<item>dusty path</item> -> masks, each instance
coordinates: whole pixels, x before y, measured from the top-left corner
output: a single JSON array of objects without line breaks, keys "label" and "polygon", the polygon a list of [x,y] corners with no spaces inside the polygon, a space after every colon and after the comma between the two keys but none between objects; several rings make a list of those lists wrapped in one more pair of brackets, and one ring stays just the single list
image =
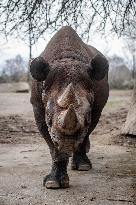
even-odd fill
[{"label": "dusty path", "polygon": [[31,106],[29,103],[29,94],[4,94],[0,95],[0,159],[0,205],[63,205],[61,204],[72,205],[132,205],[136,204],[136,139],[120,137],[120,131],[126,116],[128,103],[130,99],[128,93],[120,94],[112,92],[111,95],[110,100],[104,112],[98,125],[91,138],[91,148],[89,154],[89,156],[93,164],[93,169],[88,172],[84,172],[70,171],[70,165],[68,170],[70,178],[70,188],[62,190],[48,190],[42,187],[42,179],[49,171],[51,162],[48,148],[47,147],[42,138],[40,138],[37,129],[33,120],[33,116]]}]

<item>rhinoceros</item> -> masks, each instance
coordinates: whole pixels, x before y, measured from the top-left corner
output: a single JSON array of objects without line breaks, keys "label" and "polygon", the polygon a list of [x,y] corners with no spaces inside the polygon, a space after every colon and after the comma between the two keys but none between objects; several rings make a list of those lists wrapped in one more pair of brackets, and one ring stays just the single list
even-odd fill
[{"label": "rhinoceros", "polygon": [[107,60],[104,55],[100,53],[97,49],[84,43],[73,28],[66,26],[60,29],[52,38],[40,56],[32,60],[30,64],[30,70],[32,77],[31,98],[30,100],[33,107],[35,120],[39,131],[49,147],[52,160],[52,167],[49,175],[45,176],[43,181],[43,185],[50,189],[57,188],[64,188],[69,187],[69,178],[67,172],[67,166],[69,161],[69,157],[72,156],[71,165],[72,170],[86,171],[92,168],[92,164],[87,155],[90,145],[89,136],[96,126],[99,120],[102,111],[107,101],[109,93],[108,78],[108,69],[109,65]]}]

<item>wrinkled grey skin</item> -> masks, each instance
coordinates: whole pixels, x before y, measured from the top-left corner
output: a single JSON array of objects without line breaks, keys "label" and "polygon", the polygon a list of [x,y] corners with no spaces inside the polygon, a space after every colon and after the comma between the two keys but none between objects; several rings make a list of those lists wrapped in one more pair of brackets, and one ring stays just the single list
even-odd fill
[{"label": "wrinkled grey skin", "polygon": [[39,131],[46,141],[49,147],[53,162],[52,166],[51,173],[44,178],[44,185],[48,188],[65,188],[69,186],[69,179],[67,173],[68,157],[72,155],[72,163],[71,168],[75,170],[89,170],[91,167],[91,163],[86,154],[89,150],[89,136],[97,124],[101,114],[101,112],[108,98],[109,91],[107,79],[108,71],[108,63],[105,57],[98,51],[94,48],[83,43],[83,42],[71,27],[63,27],[60,31],[56,33],[40,56],[32,61],[30,65],[30,71],[34,79],[32,83],[31,102],[33,106],[34,114]]}]

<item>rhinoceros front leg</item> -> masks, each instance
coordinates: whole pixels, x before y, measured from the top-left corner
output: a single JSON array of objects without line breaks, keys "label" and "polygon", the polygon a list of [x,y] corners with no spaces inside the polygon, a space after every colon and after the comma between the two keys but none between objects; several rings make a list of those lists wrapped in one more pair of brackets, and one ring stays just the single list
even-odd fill
[{"label": "rhinoceros front leg", "polygon": [[52,161],[53,159],[52,168],[50,174],[45,177],[43,183],[43,185],[50,189],[65,188],[69,187],[69,178],[67,173],[68,157],[66,154],[62,153],[57,153],[57,151],[55,151],[55,158],[53,152],[52,154],[52,159],[53,157]]},{"label": "rhinoceros front leg", "polygon": [[49,147],[52,159],[52,168],[50,174],[45,177],[43,183],[43,185],[50,189],[57,188],[64,188],[69,187],[69,178],[67,174],[67,170],[68,160],[69,159],[67,155],[63,153],[58,153],[52,141],[48,131],[48,128],[45,121],[45,112],[44,107],[40,104],[38,105],[33,105],[33,109],[36,123],[40,133],[42,135]]}]

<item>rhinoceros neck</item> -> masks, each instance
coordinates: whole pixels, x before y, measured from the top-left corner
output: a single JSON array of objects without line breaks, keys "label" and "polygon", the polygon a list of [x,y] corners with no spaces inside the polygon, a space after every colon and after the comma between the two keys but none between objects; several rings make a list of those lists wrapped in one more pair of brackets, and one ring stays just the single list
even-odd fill
[{"label": "rhinoceros neck", "polygon": [[85,63],[88,63],[90,59],[90,50],[89,50],[87,45],[86,45],[72,28],[68,26],[66,26],[59,30],[53,37],[48,44],[46,48],[41,55],[44,58],[50,63],[52,63],[54,60],[66,58],[70,58],[74,59],[79,60]]}]

